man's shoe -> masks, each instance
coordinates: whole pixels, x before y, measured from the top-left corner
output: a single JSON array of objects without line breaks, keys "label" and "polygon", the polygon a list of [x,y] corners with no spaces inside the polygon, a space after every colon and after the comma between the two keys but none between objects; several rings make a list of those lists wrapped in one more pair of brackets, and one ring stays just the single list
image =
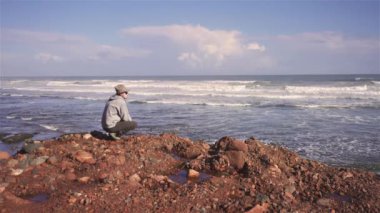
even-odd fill
[{"label": "man's shoe", "polygon": [[121,138],[116,135],[118,134],[114,133],[109,133],[109,137],[110,136],[112,140],[120,140]]}]

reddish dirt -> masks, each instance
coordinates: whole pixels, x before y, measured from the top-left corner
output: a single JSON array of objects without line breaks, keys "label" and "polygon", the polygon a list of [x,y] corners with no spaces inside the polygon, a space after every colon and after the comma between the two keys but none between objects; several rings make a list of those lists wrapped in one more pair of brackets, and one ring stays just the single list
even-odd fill
[{"label": "reddish dirt", "polygon": [[0,212],[159,212],[295,212],[380,212],[380,181],[379,176],[371,172],[353,169],[331,167],[318,162],[305,159],[290,151],[275,145],[266,145],[252,138],[242,141],[227,137],[221,139],[212,146],[200,141],[196,142],[170,134],[164,134],[159,136],[147,135],[137,135],[124,137],[117,142],[94,137],[89,134],[71,134],[62,136],[56,140],[34,142],[37,148],[33,151],[0,160]]}]

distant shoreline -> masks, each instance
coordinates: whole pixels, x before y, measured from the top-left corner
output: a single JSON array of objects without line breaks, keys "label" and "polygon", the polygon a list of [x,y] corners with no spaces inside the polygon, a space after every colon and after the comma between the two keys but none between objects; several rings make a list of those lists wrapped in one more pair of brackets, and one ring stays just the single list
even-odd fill
[{"label": "distant shoreline", "polygon": [[136,78],[142,78],[146,77],[151,78],[159,78],[182,77],[191,77],[189,78],[198,77],[207,77],[211,78],[226,77],[248,77],[246,76],[253,77],[268,77],[272,76],[285,77],[289,76],[291,77],[295,77],[300,76],[298,77],[317,76],[379,76],[380,74],[372,73],[361,74],[357,73],[353,74],[333,74],[330,73],[326,74],[271,74],[249,75],[244,75],[246,74],[238,75],[124,75],[126,76],[116,75],[107,76],[99,75],[85,75],[87,76],[81,75],[76,76],[74,75],[48,75],[38,76],[40,75],[32,76],[0,76],[2,78],[87,78],[91,77],[98,78],[106,77],[119,78],[117,77],[124,78],[129,78],[127,77]]}]

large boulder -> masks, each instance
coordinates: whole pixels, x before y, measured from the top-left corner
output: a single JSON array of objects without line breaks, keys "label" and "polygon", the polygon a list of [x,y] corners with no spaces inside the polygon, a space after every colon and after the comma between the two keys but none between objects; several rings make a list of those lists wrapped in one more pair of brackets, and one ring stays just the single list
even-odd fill
[{"label": "large boulder", "polygon": [[247,144],[242,141],[229,137],[224,137],[215,143],[217,151],[237,151],[248,152],[248,148]]},{"label": "large boulder", "polygon": [[237,170],[239,170],[243,168],[246,161],[246,155],[241,151],[226,151],[225,154],[228,158],[231,166],[233,167]]},{"label": "large boulder", "polygon": [[192,144],[192,143],[187,144],[185,143],[180,143],[182,144],[178,144],[175,148],[176,151],[179,156],[189,159],[194,159],[200,156],[200,155],[204,155],[207,154],[209,147],[210,146],[205,146],[201,143],[196,143]]},{"label": "large boulder", "polygon": [[21,133],[17,134],[4,137],[2,139],[3,142],[9,144],[20,142],[24,141],[29,140],[33,137],[33,134],[25,133]]},{"label": "large boulder", "polygon": [[211,157],[208,161],[210,164],[211,171],[212,170],[218,172],[223,172],[228,171],[228,170],[230,166],[229,158],[225,155],[219,155]]},{"label": "large boulder", "polygon": [[42,146],[42,144],[37,142],[33,142],[31,143],[25,143],[22,148],[21,150],[22,152],[31,154],[32,153],[40,147]]}]

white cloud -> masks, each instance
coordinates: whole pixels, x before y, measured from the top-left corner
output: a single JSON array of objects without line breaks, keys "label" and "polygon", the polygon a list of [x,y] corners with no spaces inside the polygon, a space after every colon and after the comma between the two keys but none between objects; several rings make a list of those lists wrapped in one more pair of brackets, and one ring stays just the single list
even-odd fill
[{"label": "white cloud", "polygon": [[[361,70],[368,65],[372,71],[378,64],[378,59],[380,51],[380,42],[378,38],[368,38],[350,37],[338,32],[306,32],[297,34],[266,37],[254,37],[254,35],[244,35],[240,32],[235,30],[216,30],[197,25],[170,25],[166,26],[143,26],[124,29],[123,33],[128,39],[114,42],[128,42],[128,46],[120,45],[99,43],[87,37],[67,34],[2,29],[1,34],[1,62],[9,67],[16,67],[23,64],[27,67],[36,66],[35,71],[43,67],[47,70],[68,67],[92,67],[91,72],[96,69],[100,74],[104,72],[104,67],[110,68],[108,72],[125,73],[127,68],[131,72],[143,72],[152,74],[152,66],[158,70],[172,70],[165,73],[175,74],[180,70],[189,74],[229,74],[233,71],[238,73],[251,74],[275,72],[301,73],[305,72],[329,72],[329,70],[351,70],[350,72]],[[41,66],[35,63],[36,60],[47,65]],[[265,41],[265,47],[262,43],[255,40]],[[53,64],[60,62],[60,67]],[[147,57],[142,60],[138,57]],[[187,65],[188,69],[182,65]]]},{"label": "white cloud", "polygon": [[182,61],[188,63],[190,66],[195,67],[199,66],[201,64],[201,60],[195,53],[191,53],[185,52],[180,55],[179,55],[177,59],[180,61]]},{"label": "white cloud", "polygon": [[[2,44],[11,45],[23,45],[24,52],[28,51],[33,52],[39,52],[33,58],[45,63],[51,62],[96,60],[99,61],[122,60],[131,57],[141,57],[150,53],[144,50],[127,48],[123,46],[115,46],[95,43],[90,39],[83,36],[57,33],[10,29],[4,29],[1,33],[1,40]],[[50,52],[54,52],[56,55],[50,54]]]},{"label": "white cloud", "polygon": [[264,52],[266,49],[266,47],[255,42],[256,43],[251,43],[247,45],[247,49],[250,50],[256,50],[260,52]]},{"label": "white cloud", "polygon": [[[262,62],[259,57],[264,57],[264,46],[256,42],[246,40],[240,31],[230,30],[211,29],[198,25],[169,25],[167,26],[144,26],[129,28],[122,30],[123,34],[128,37],[129,46],[122,45],[113,45],[95,42],[90,38],[79,35],[17,29],[3,29],[1,33],[1,42],[7,47],[3,49],[2,54],[11,53],[3,50],[12,50],[13,47],[22,46],[22,50],[17,52],[20,60],[13,58],[7,58],[7,63],[11,64],[21,60],[24,61],[33,61],[37,60],[43,63],[47,63],[60,62],[68,65],[79,63],[83,65],[86,64],[99,63],[111,65],[116,62],[124,63],[137,64],[144,67],[150,64],[158,63],[163,66],[171,67],[180,66],[175,69],[182,69],[181,63],[186,65],[195,70],[212,69],[217,70],[221,70],[223,66],[231,66],[235,63],[241,67],[241,60],[249,58],[251,64],[258,63],[253,67],[260,67]],[[132,58],[146,57],[153,52],[157,54],[143,60],[133,60]],[[162,39],[166,39],[169,43],[164,43]],[[143,44],[147,49],[142,49]],[[171,60],[174,52],[175,57]],[[155,39],[159,39],[157,43]],[[168,59],[170,61],[162,61]],[[180,64],[176,63],[177,60]]]},{"label": "white cloud", "polygon": [[[169,25],[167,26],[146,26],[123,29],[122,32],[125,36],[132,35],[158,37],[163,37],[168,39],[179,45],[182,51],[179,54],[177,58],[179,61],[188,62],[193,65],[196,64],[207,64],[211,62],[215,65],[219,65],[228,57],[244,54],[246,50],[249,50],[248,46],[243,43],[240,31],[214,30],[198,25],[197,26],[191,25]],[[260,48],[256,50],[262,51],[265,50],[265,47],[257,43],[254,43]]]},{"label": "white cloud", "polygon": [[39,53],[35,55],[35,59],[44,63],[55,62],[61,62],[65,60],[62,57],[48,53]]}]

